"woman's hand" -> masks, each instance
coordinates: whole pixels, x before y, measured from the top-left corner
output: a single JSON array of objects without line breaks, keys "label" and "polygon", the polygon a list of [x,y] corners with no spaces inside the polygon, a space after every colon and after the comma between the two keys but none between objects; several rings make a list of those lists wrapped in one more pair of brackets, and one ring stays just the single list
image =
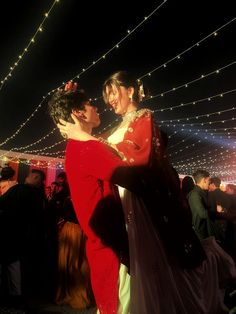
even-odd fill
[{"label": "woman's hand", "polygon": [[88,133],[86,126],[87,126],[86,122],[81,118],[79,118],[72,113],[71,116],[74,122],[74,124],[61,119],[59,119],[60,124],[59,122],[57,125],[63,137],[81,141],[96,140],[96,141],[99,140]]},{"label": "woman's hand", "polygon": [[61,119],[59,119],[60,124],[59,122],[57,125],[63,137],[78,140],[82,139],[81,138],[81,133],[85,132],[85,128],[83,119],[80,119],[73,114],[71,114],[72,120],[73,118],[74,123],[71,123]]}]

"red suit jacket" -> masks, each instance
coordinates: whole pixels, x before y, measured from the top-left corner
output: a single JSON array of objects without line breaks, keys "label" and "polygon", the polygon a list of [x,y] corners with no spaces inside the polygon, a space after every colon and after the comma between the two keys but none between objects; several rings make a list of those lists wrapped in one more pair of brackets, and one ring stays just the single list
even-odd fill
[{"label": "red suit jacket", "polygon": [[109,182],[113,172],[118,167],[125,164],[108,148],[98,141],[92,141],[82,142],[73,140],[69,140],[67,145],[65,166],[70,188],[71,196],[78,220],[87,237],[86,250],[91,272],[91,281],[97,305],[102,314],[106,314],[117,313],[118,299],[118,275],[120,262],[125,263],[128,259],[128,241],[122,208],[115,186]]}]

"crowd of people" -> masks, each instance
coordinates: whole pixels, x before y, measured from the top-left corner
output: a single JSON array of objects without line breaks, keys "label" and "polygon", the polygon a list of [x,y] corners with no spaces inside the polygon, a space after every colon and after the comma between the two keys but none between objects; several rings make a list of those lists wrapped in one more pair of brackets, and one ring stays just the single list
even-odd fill
[{"label": "crowd of people", "polygon": [[[139,110],[139,104],[146,97],[143,83],[124,70],[111,75],[103,84],[103,96],[105,103],[113,109],[116,114],[123,118],[120,124],[99,137],[93,136],[93,129],[100,125],[100,118],[96,108],[83,90],[79,89],[76,83],[68,82],[63,89],[55,91],[48,104],[49,114],[57,125],[62,135],[68,139],[65,157],[65,172],[52,184],[55,188],[45,187],[39,211],[36,205],[31,181],[27,180],[24,185],[13,183],[0,198],[0,209],[1,221],[8,221],[15,233],[12,240],[16,245],[20,252],[16,250],[14,258],[5,261],[4,245],[1,241],[1,259],[2,270],[16,262],[22,278],[19,292],[26,296],[33,291],[39,296],[39,288],[44,286],[43,278],[51,277],[50,295],[57,304],[67,304],[75,308],[88,308],[96,304],[99,314],[214,314],[227,313],[234,302],[227,296],[236,288],[236,201],[235,185],[228,185],[225,192],[220,189],[221,182],[219,178],[213,177],[205,170],[198,170],[191,176],[186,176],[181,182],[168,157],[166,138],[154,121],[152,112],[144,108]],[[18,195],[27,187],[26,199]],[[37,275],[44,273],[38,278],[33,272],[40,267]],[[20,202],[25,210],[19,210]],[[6,238],[7,230],[2,229]],[[32,265],[24,270],[27,263]],[[32,186],[28,194],[28,185]],[[43,263],[38,263],[45,256]],[[27,249],[23,248],[28,243]]]},{"label": "crowd of people", "polygon": [[[69,188],[65,172],[59,173],[55,181],[51,183],[50,188],[45,186],[45,175],[43,171],[38,169],[32,169],[26,177],[24,183],[18,183],[14,178],[15,170],[7,166],[1,170],[0,188],[0,304],[18,307],[26,307],[34,301],[43,302],[53,301],[59,305],[63,304],[76,308],[86,308],[95,305],[93,294],[90,283],[90,272],[85,252],[85,236],[75,215],[70,196]],[[50,195],[46,194],[50,190]]]}]

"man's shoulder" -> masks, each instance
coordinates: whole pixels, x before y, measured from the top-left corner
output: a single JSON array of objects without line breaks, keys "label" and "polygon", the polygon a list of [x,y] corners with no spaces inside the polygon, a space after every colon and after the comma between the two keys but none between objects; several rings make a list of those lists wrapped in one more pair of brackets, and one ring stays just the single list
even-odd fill
[{"label": "man's shoulder", "polygon": [[102,144],[98,141],[97,140],[81,141],[70,139],[67,143],[66,151],[70,151],[77,150],[79,152],[83,153],[85,149],[88,150],[94,148],[94,146],[97,146]]},{"label": "man's shoulder", "polygon": [[199,198],[201,194],[202,191],[201,190],[198,186],[194,186],[194,188],[188,193],[187,198],[189,200],[196,198]]},{"label": "man's shoulder", "polygon": [[199,193],[199,189],[197,185],[195,185],[192,190],[187,194],[190,195],[194,194]]},{"label": "man's shoulder", "polygon": [[216,190],[209,192],[209,195],[214,195],[212,196],[217,197],[223,199],[227,199],[225,200],[229,199],[229,196],[226,194],[228,193],[226,193],[219,188],[216,189]]},{"label": "man's shoulder", "polygon": [[85,147],[85,142],[74,140],[69,140],[66,147],[66,154],[65,152],[66,159],[70,158],[70,162],[73,162],[73,160],[77,160],[78,162],[78,157],[80,160],[81,156],[88,150]]},{"label": "man's shoulder", "polygon": [[24,187],[24,184],[16,184],[14,185],[8,189],[8,191],[4,194],[3,195],[7,196],[5,197],[13,195],[20,192]]},{"label": "man's shoulder", "polygon": [[219,188],[218,188],[214,191],[216,194],[223,195],[227,196],[226,192],[225,192]]}]

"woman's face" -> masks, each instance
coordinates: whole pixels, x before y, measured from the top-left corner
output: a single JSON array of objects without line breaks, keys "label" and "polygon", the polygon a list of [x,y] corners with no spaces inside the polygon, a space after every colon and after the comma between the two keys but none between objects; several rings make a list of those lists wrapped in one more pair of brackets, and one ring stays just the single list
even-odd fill
[{"label": "woman's face", "polygon": [[113,108],[114,112],[118,115],[124,115],[132,110],[133,110],[134,105],[132,101],[133,89],[132,87],[128,88],[122,87],[124,86],[117,87],[113,85],[111,87],[109,86],[106,87],[106,93],[109,105]]}]

